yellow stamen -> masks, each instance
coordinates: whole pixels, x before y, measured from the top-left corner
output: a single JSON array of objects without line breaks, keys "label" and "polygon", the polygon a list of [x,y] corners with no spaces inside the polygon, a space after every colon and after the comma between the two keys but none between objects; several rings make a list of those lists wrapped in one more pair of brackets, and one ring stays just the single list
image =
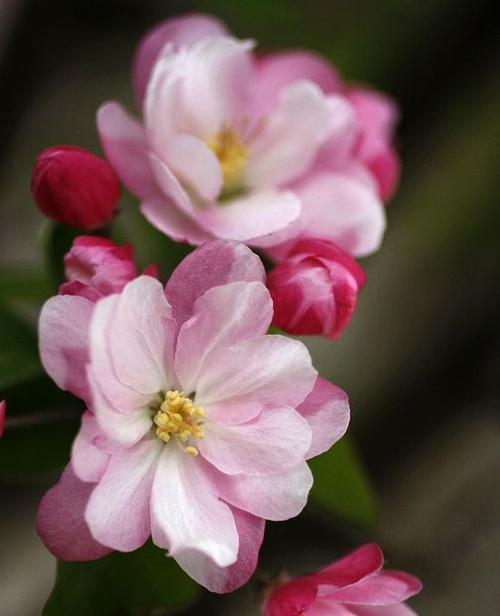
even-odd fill
[{"label": "yellow stamen", "polygon": [[248,156],[248,149],[243,143],[238,133],[232,128],[225,126],[206,141],[207,144],[216,155],[220,163],[223,176],[223,186],[222,195],[229,195],[242,189],[244,177]]},{"label": "yellow stamen", "polygon": [[[153,420],[156,425],[156,435],[166,443],[170,441],[171,437],[175,437],[179,442],[184,442],[191,438],[200,439],[204,437],[202,422],[205,413],[203,408],[194,405],[192,400],[182,392],[175,390],[169,390],[155,415]],[[184,451],[190,455],[194,456],[198,455],[197,447],[191,446],[183,446]]]}]

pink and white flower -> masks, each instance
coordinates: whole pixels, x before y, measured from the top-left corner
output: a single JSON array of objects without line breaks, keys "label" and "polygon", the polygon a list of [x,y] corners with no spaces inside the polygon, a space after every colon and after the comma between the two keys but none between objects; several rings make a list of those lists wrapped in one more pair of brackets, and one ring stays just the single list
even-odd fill
[{"label": "pink and white flower", "polygon": [[376,544],[366,544],[348,555],[336,561],[314,574],[293,579],[275,588],[262,606],[262,616],[417,616],[403,601],[419,592],[422,586],[419,580],[408,573],[383,569],[384,559],[382,551]]},{"label": "pink and white flower", "polygon": [[193,14],[163,23],[143,40],[134,63],[137,97],[142,103],[143,125],[133,118],[116,102],[105,103],[98,112],[98,128],[106,155],[129,190],[142,200],[141,210],[152,224],[176,240],[199,244],[215,237],[241,241],[255,246],[272,247],[303,235],[336,241],[343,248],[357,257],[377,250],[385,228],[385,215],[375,176],[358,151],[365,151],[359,144],[362,125],[335,72],[322,59],[302,51],[257,58],[253,53],[254,42],[234,39],[216,19]]},{"label": "pink and white flower", "polygon": [[345,393],[317,376],[304,344],[284,337],[266,335],[274,313],[261,262],[245,245],[219,241],[199,247],[179,265],[164,289],[156,279],[143,275],[125,285],[122,291],[93,302],[78,296],[57,296],[48,301],[41,312],[40,331],[42,357],[47,371],[59,385],[83,396],[89,406],[73,446],[71,461],[58,484],[48,492],[41,503],[38,520],[39,535],[54,555],[65,560],[87,560],[98,558],[112,550],[133,551],[149,539],[165,550],[196,580],[214,592],[227,592],[245,583],[255,568],[266,520],[285,520],[298,514],[305,505],[313,479],[305,460],[326,450],[344,434],[350,417]]}]

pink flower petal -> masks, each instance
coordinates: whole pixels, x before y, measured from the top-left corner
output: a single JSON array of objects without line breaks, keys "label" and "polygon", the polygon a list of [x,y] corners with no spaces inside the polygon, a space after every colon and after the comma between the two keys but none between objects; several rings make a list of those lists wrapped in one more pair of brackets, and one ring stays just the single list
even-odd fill
[{"label": "pink flower petal", "polygon": [[355,256],[365,256],[377,250],[380,245],[386,224],[384,207],[375,193],[360,182],[344,175],[331,173],[323,173],[315,176],[300,186],[297,191],[303,205],[302,214],[304,235],[332,240],[349,253]]},{"label": "pink flower petal", "polygon": [[58,483],[46,493],[40,504],[37,519],[37,528],[39,536],[50,552],[60,560],[79,561],[95,560],[104,556],[112,551],[109,547],[102,545],[93,538],[85,521],[84,514],[87,503],[96,484],[82,482],[76,476],[69,464],[64,471]]},{"label": "pink flower petal", "polygon": [[349,423],[350,413],[348,399],[345,393],[338,387],[318,376],[313,389],[301,405],[296,408],[310,425],[312,432],[312,442],[309,450],[306,455],[306,459],[314,457],[326,451],[345,434]]},{"label": "pink flower petal", "polygon": [[273,521],[287,520],[300,514],[307,502],[308,495],[314,479],[306,462],[301,462],[298,466],[282,474],[277,474],[262,476],[253,476],[242,474],[229,476],[221,473],[217,474],[217,488],[219,496],[226,502],[261,518]]},{"label": "pink flower petal", "polygon": [[204,244],[189,255],[176,267],[166,286],[166,293],[168,300],[172,307],[173,315],[179,326],[192,316],[196,300],[210,288],[240,281],[247,282],[258,281],[263,282],[265,278],[264,268],[259,258],[247,247],[238,243],[219,240]]},{"label": "pink flower petal", "polygon": [[205,370],[198,380],[197,393],[197,401],[202,405],[214,405],[219,402],[238,402],[259,403],[263,409],[266,405],[282,407],[286,406],[294,408],[305,399],[313,387],[317,373],[312,366],[308,350],[301,342],[281,336],[259,336],[213,352],[210,357]]},{"label": "pink flower petal", "polygon": [[92,302],[82,297],[72,296],[57,296],[48,300],[43,307],[40,315],[39,326],[39,342],[42,364],[49,375],[61,389],[69,391],[89,403],[91,398],[86,377],[86,367],[89,357],[89,324],[94,306]]},{"label": "pink flower petal", "polygon": [[97,113],[97,126],[103,149],[108,159],[121,180],[128,190],[141,199],[149,198],[158,195],[159,191],[151,171],[147,154],[148,146],[144,130],[137,120],[132,118],[124,108],[118,103],[111,101],[101,105]]},{"label": "pink flower petal", "polygon": [[[262,616],[299,616],[312,614],[311,609],[316,597],[317,587],[312,577],[304,576],[292,580],[273,590],[271,595],[265,604],[262,611]],[[334,612],[327,612],[330,615],[337,614]]]},{"label": "pink flower petal", "polygon": [[350,604],[371,605],[381,605],[385,606],[395,603],[404,601],[420,591],[422,586],[419,580],[410,574],[398,571],[390,571],[386,570],[377,575],[369,576],[354,584],[347,586],[328,595],[328,597],[333,599],[337,602],[341,602]]},{"label": "pink flower petal", "polygon": [[247,174],[248,180],[253,187],[277,186],[295,178],[310,165],[320,146],[330,135],[331,111],[329,102],[317,86],[309,82],[301,81],[288,86],[281,94],[279,104],[270,114],[262,130],[251,145],[251,155]]},{"label": "pink flower petal", "polygon": [[316,577],[318,583],[327,584],[334,586],[341,587],[353,584],[361,580],[366,577],[380,572],[383,566],[384,559],[382,551],[378,545],[372,543],[364,545],[319,571]]},{"label": "pink flower petal", "polygon": [[83,481],[90,482],[98,482],[104,473],[108,464],[109,456],[101,450],[95,444],[95,440],[100,431],[94,415],[90,411],[86,411],[82,416],[80,429],[72,445],[71,458],[71,464],[73,471],[77,477]]},{"label": "pink flower petal", "polygon": [[169,138],[166,144],[164,156],[169,167],[186,188],[194,191],[200,197],[207,200],[214,200],[220,192],[223,180],[221,167],[219,161],[213,151],[202,141],[190,135],[180,134]]},{"label": "pink flower petal", "polygon": [[198,245],[213,239],[213,235],[202,229],[191,217],[184,213],[168,198],[160,195],[159,197],[147,199],[142,202],[140,210],[149,222],[160,231],[174,240],[182,243],[187,242],[194,245]]},{"label": "pink flower petal", "polygon": [[[163,287],[159,281],[148,276],[140,276],[126,285],[119,296],[108,332],[101,331],[101,342],[107,336],[109,351],[117,380],[143,394],[155,394],[170,387],[174,381],[173,364],[174,340],[176,333],[176,324],[171,315],[171,308],[166,299]],[[93,336],[99,328],[92,325],[92,345],[100,343]]]},{"label": "pink flower petal", "polygon": [[189,571],[190,567],[196,567],[196,560],[202,555],[206,556],[220,567],[226,567],[236,562],[238,551],[238,535],[233,515],[229,507],[218,498],[208,477],[204,472],[200,460],[190,456],[172,443],[168,446],[164,446],[156,469],[151,496],[151,516],[152,536],[155,544],[168,550],[176,559],[181,558],[184,551],[184,565]]},{"label": "pink flower petal", "polygon": [[151,488],[157,463],[164,444],[158,439],[155,438],[141,442],[120,454],[113,455],[103,476],[91,495],[85,513],[85,518],[94,538],[103,544],[120,551],[132,551],[143,545],[150,535],[150,500]]},{"label": "pink flower petal", "polygon": [[138,391],[124,383],[117,377],[109,344],[109,338],[117,308],[120,301],[120,295],[111,295],[102,299],[96,304],[90,326],[90,363],[87,370],[87,378],[92,390],[93,403],[91,407],[99,422],[100,406],[108,406],[123,414],[130,413],[146,406],[150,401],[152,392],[146,393]]},{"label": "pink flower petal", "polygon": [[143,402],[143,406],[137,410],[129,410],[134,408],[133,403],[129,403],[128,409],[126,413],[123,412],[124,407],[120,405],[117,409],[103,394],[98,383],[89,369],[88,379],[92,390],[93,406],[96,420],[102,433],[102,437],[122,447],[130,447],[135,444],[145,436],[152,429],[152,424],[151,411],[145,405],[147,401],[146,398],[142,398]]},{"label": "pink flower petal", "polygon": [[219,593],[229,593],[240,587],[249,580],[257,565],[259,550],[263,539],[265,523],[263,520],[238,509],[231,508],[239,537],[239,548],[236,562],[228,567],[218,567],[211,558],[194,550],[186,550],[177,555],[176,559],[182,568],[194,579],[212,592]]},{"label": "pink flower petal", "polygon": [[134,89],[139,108],[141,107],[142,101],[151,72],[153,66],[161,50],[166,43],[170,43],[176,48],[191,45],[204,36],[211,35],[224,34],[228,32],[222,22],[213,17],[208,15],[192,13],[161,22],[144,35],[138,45],[133,62],[133,79]]},{"label": "pink flower petal", "polygon": [[235,115],[240,113],[252,71],[249,51],[253,45],[250,41],[239,41],[228,36],[209,36],[201,39],[191,46],[176,52],[172,46],[165,46],[155,63],[145,96],[144,115],[150,143],[152,142],[160,155],[162,146],[171,135],[178,133],[187,133],[204,140],[208,139],[226,123],[238,119]]},{"label": "pink flower petal", "polygon": [[235,282],[226,285],[209,289],[195,303],[193,316],[182,326],[179,334],[175,359],[175,370],[184,391],[195,391],[199,374],[204,371],[205,364],[210,353],[216,349],[223,348],[249,338],[265,334],[270,326],[273,310],[271,298],[265,286],[260,282]]},{"label": "pink flower petal", "polygon": [[311,442],[311,431],[307,423],[295,409],[282,407],[264,410],[259,417],[247,423],[229,426],[212,423],[208,414],[205,426],[205,437],[198,445],[201,454],[221,472],[232,475],[243,473],[251,475],[271,475],[277,473],[282,473],[295,467],[303,460]]},{"label": "pink flower petal", "polygon": [[199,211],[196,216],[197,220],[204,228],[215,236],[225,239],[247,242],[284,230],[296,220],[300,214],[301,206],[299,199],[291,191],[276,191],[270,189],[252,193],[246,196],[238,197],[219,205],[208,207]]},{"label": "pink flower petal", "polygon": [[256,74],[253,87],[256,106],[261,113],[270,111],[275,105],[283,88],[297,81],[308,80],[318,85],[325,94],[329,94],[339,91],[341,87],[340,79],[337,73],[327,60],[311,52],[303,50],[292,50],[262,55],[257,59]]},{"label": "pink flower petal", "polygon": [[[307,616],[359,616],[355,607],[341,604],[335,602],[326,598],[317,598],[311,607],[307,610]],[[385,614],[379,616],[386,616]]]}]

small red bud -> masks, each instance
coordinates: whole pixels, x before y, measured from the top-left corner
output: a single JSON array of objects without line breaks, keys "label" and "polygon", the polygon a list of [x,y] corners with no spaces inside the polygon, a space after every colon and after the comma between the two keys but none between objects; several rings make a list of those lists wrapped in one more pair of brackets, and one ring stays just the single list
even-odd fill
[{"label": "small red bud", "polygon": [[31,181],[31,189],[34,200],[42,212],[51,219],[71,226],[86,229],[98,228],[108,223],[111,218],[120,195],[120,188],[115,174],[107,161],[82,148],[71,146],[60,145],[51,147],[41,152],[36,161]]}]

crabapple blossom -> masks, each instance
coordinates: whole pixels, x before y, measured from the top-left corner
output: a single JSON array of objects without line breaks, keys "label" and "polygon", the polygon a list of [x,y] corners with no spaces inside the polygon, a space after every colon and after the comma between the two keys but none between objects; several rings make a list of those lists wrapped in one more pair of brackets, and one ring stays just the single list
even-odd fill
[{"label": "crabapple blossom", "polygon": [[[323,59],[304,51],[256,57],[253,41],[236,39],[227,33],[221,23],[207,16],[191,15],[162,23],[142,40],[133,65],[137,99],[141,101],[143,122],[133,119],[118,102],[106,102],[98,111],[98,128],[105,153],[126,187],[141,200],[141,211],[153,225],[176,240],[199,244],[215,237],[242,241],[253,246],[272,248],[282,244],[289,250],[291,241],[300,236],[317,237],[333,241],[357,257],[377,250],[385,228],[384,208],[371,166],[379,164],[378,152],[365,154],[377,139],[363,137],[372,115],[356,111],[335,71]],[[385,122],[382,138],[389,139],[390,127]]]},{"label": "crabapple blossom", "polygon": [[313,574],[293,579],[274,588],[262,607],[262,616],[417,616],[407,605],[403,601],[419,592],[422,586],[419,580],[413,576],[404,572],[383,569],[384,558],[381,549],[375,544],[367,544]]},{"label": "crabapple blossom", "polygon": [[31,181],[31,189],[34,200],[42,212],[51,219],[68,225],[85,229],[91,229],[103,226],[111,220],[120,194],[117,178],[108,162],[86,150],[75,146],[59,145],[45,149],[37,158]]},{"label": "crabapple blossom", "polygon": [[[62,560],[92,560],[114,550],[126,552],[139,548],[149,537],[194,578],[213,592],[227,592],[243,584],[254,571],[266,520],[284,520],[297,515],[304,508],[313,479],[306,460],[328,449],[345,432],[349,418],[348,400],[342,391],[317,375],[305,346],[297,340],[267,334],[274,313],[261,261],[244,244],[216,241],[203,245],[181,262],[164,289],[158,280],[142,275],[124,285],[123,289],[93,303],[83,296],[58,296],[49,300],[42,310],[40,322],[42,360],[51,377],[59,384],[84,393],[88,407],[72,449],[71,459],[58,484],[45,495],[38,514],[39,535],[52,553]],[[58,330],[60,317],[68,311],[68,300],[80,317],[66,320],[64,338]]]},{"label": "crabapple blossom", "polygon": [[365,274],[352,257],[330,242],[316,239],[304,239],[297,242],[288,256],[268,274],[267,285],[273,299],[274,309],[273,324],[288,333],[296,335],[321,335],[336,339],[350,320],[356,305],[357,295],[365,280]]}]

